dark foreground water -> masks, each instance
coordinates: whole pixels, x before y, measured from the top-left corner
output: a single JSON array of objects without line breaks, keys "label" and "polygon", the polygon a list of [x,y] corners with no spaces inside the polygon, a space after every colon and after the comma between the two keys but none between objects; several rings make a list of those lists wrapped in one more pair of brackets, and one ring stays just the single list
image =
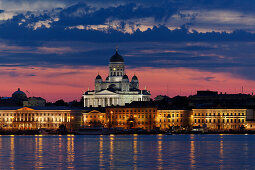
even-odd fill
[{"label": "dark foreground water", "polygon": [[52,169],[64,169],[68,168],[73,169],[201,169],[255,169],[255,135],[173,135],[169,136],[161,135],[116,135],[114,136],[0,136],[0,169],[37,169],[41,168]]}]

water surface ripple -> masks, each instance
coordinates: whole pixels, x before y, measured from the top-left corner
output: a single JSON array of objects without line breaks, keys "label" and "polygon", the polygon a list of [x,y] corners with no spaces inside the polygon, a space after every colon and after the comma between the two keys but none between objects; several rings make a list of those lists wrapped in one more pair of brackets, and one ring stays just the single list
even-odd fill
[{"label": "water surface ripple", "polygon": [[255,135],[168,135],[111,135],[109,136],[0,136],[0,169],[38,169],[42,168],[49,169],[115,169],[206,169],[255,169]]}]

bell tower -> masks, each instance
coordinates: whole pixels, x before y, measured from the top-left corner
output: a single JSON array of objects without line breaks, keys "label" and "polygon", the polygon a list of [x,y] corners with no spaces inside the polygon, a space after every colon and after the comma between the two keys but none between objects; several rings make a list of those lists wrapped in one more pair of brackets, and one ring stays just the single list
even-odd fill
[{"label": "bell tower", "polygon": [[112,82],[119,82],[123,79],[122,78],[125,74],[125,66],[123,57],[118,53],[118,49],[116,49],[116,53],[110,58],[109,67],[109,81]]}]

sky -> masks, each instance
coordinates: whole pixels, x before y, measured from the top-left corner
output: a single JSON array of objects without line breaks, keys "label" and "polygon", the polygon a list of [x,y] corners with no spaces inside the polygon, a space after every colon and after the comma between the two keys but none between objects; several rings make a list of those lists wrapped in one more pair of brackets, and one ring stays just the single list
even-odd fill
[{"label": "sky", "polygon": [[140,89],[149,89],[153,97],[160,95],[168,95],[172,97],[178,95],[190,95],[195,94],[197,90],[214,90],[225,93],[240,93],[243,86],[244,93],[251,93],[255,91],[255,47],[255,0],[249,0],[160,0],[156,2],[152,0],[79,0],[0,0],[0,74],[1,78],[0,91],[0,96],[9,96],[19,88],[31,96],[40,96],[52,102],[62,98],[66,101],[79,100],[86,90],[94,88],[94,80],[98,73],[105,79],[108,73],[107,66],[110,58],[115,52],[117,46],[120,54],[125,58],[126,72],[130,79],[136,73],[140,83]]}]

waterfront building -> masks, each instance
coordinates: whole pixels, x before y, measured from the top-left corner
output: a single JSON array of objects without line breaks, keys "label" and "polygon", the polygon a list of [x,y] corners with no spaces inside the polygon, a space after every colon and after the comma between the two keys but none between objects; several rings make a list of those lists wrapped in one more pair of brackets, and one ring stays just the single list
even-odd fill
[{"label": "waterfront building", "polygon": [[53,106],[55,107],[35,107],[31,108],[27,107],[0,107],[0,127],[1,129],[12,130],[25,130],[42,129],[40,128],[49,129],[58,129],[60,125],[64,125],[67,129],[71,130],[79,127],[81,123],[81,117],[83,110],[76,109],[72,109],[67,107],[57,107]]},{"label": "waterfront building", "polygon": [[167,110],[157,110],[156,125],[157,128],[158,126],[161,130],[174,129],[174,128],[184,130],[189,129],[191,124],[192,120],[191,121],[192,110],[171,110],[165,109]]},{"label": "waterfront building", "polygon": [[102,78],[98,73],[95,80],[95,89],[86,91],[83,95],[84,101],[84,107],[98,107],[114,106],[118,105],[122,106],[133,101],[150,101],[150,92],[146,90],[139,90],[139,82],[138,78],[135,74],[130,81],[128,75],[126,74],[124,60],[123,58],[116,49],[116,53],[110,58],[109,67],[109,72],[107,77],[104,82]]},{"label": "waterfront building", "polygon": [[44,107],[46,103],[46,100],[40,97],[31,97],[29,98],[25,101],[23,101],[23,106],[26,107]]},{"label": "waterfront building", "polygon": [[106,117],[105,108],[104,110],[102,109],[96,109],[98,110],[93,109],[91,110],[90,110],[83,112],[82,117],[82,126],[85,127],[107,127],[107,121]]},{"label": "waterfront building", "polygon": [[147,130],[151,130],[155,128],[156,128],[156,124],[157,108],[152,106],[145,107],[143,106],[120,106],[118,107],[107,107],[106,110],[106,114],[108,123],[108,127],[113,128],[121,128],[125,129],[140,128]]},{"label": "waterfront building", "polygon": [[18,88],[18,90],[12,93],[12,97],[4,97],[0,98],[0,106],[10,106],[8,107],[15,106],[33,107],[41,107],[45,106],[46,102],[46,100],[40,97],[27,97],[26,93],[20,90],[20,88]]},{"label": "waterfront building", "polygon": [[111,128],[116,128],[131,129],[140,128],[148,130],[151,130],[156,128],[162,130],[166,130],[170,129],[175,130],[190,130],[194,127],[200,127],[207,130],[212,131],[217,131],[240,130],[244,129],[249,130],[255,130],[254,112],[253,109],[219,109],[221,108],[213,109],[194,109],[190,110],[164,109],[157,109],[157,107],[150,105],[132,105],[133,103],[125,106],[118,106],[106,107],[105,113],[101,111],[95,110],[88,111],[85,113],[83,113],[83,125],[86,126],[98,126],[98,125]]},{"label": "waterfront building", "polygon": [[254,108],[255,106],[255,97],[254,95],[246,94],[238,93],[240,94],[235,94],[219,93],[216,91],[197,91],[197,93],[198,94],[189,96],[189,105],[194,108],[203,108],[201,107],[207,108],[211,107],[210,108],[214,107],[214,108],[219,106],[227,108]]},{"label": "waterfront building", "polygon": [[193,120],[192,125],[195,126],[199,126],[205,128],[209,130],[221,131],[226,130],[239,130],[244,129],[249,127],[246,121],[247,116],[248,117],[253,117],[253,110],[251,109],[193,109],[193,114],[191,118]]}]

